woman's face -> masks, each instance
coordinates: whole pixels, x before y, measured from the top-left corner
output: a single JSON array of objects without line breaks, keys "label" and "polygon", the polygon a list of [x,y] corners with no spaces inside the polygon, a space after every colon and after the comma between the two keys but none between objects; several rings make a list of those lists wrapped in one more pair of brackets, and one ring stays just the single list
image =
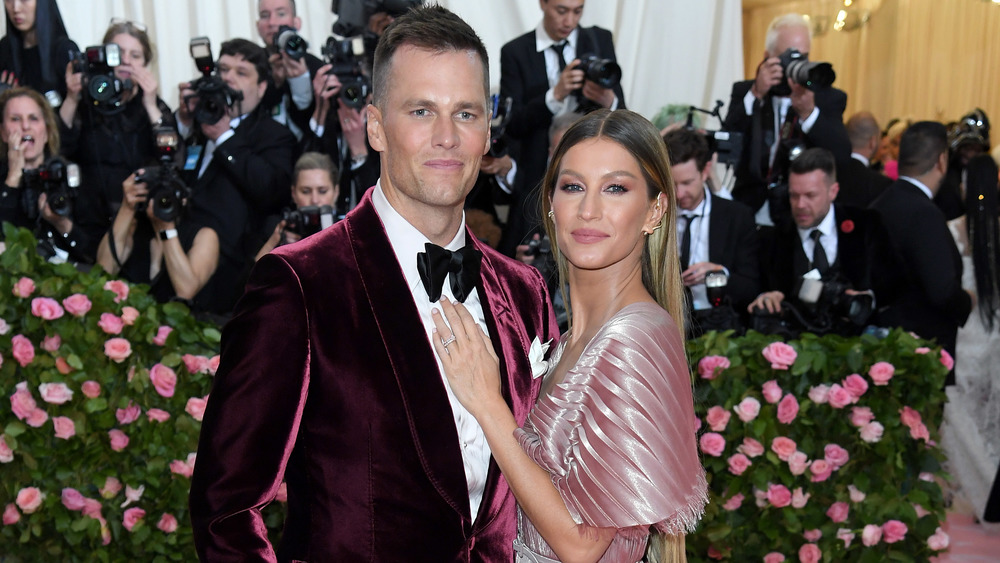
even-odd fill
[{"label": "woman's face", "polygon": [[25,33],[34,29],[36,17],[36,0],[4,0],[5,9],[8,17],[18,31]]},{"label": "woman's face", "polygon": [[3,132],[4,138],[9,144],[13,139],[15,144],[19,143],[20,149],[23,153],[25,161],[29,168],[37,167],[44,159],[48,136],[43,111],[34,100],[26,96],[19,96],[9,100],[4,108],[3,119]]},{"label": "woman's face", "polygon": [[649,187],[635,158],[621,145],[604,137],[584,141],[570,148],[563,156],[551,201],[558,245],[568,262],[575,268],[587,270],[621,267],[626,272],[631,272],[640,265],[644,241],[643,231],[650,231],[658,223],[663,211],[649,195]]},{"label": "woman's face", "polygon": [[295,184],[292,188],[292,198],[298,208],[309,206],[334,206],[339,193],[338,187],[333,184],[329,171],[318,169],[299,171]]},{"label": "woman's face", "polygon": [[132,35],[125,33],[121,33],[112,37],[112,43],[116,44],[120,47],[121,64],[115,68],[114,73],[117,78],[124,80],[132,78],[133,69],[146,66],[148,62],[145,57],[141,42]]}]

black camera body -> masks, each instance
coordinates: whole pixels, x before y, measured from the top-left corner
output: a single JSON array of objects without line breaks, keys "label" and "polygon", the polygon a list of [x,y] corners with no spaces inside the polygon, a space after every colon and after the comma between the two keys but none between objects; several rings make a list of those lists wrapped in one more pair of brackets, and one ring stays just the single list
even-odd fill
[{"label": "black camera body", "polygon": [[856,326],[863,326],[870,317],[874,310],[874,299],[869,293],[852,294],[846,293],[853,288],[850,283],[836,279],[826,281],[810,280],[804,280],[799,292],[799,299],[814,308],[817,313],[839,318],[846,319]]},{"label": "black camera body", "polygon": [[281,25],[274,36],[274,45],[277,50],[283,51],[291,58],[295,60],[300,60],[306,55],[308,47],[308,42],[299,34],[297,30],[290,26]]},{"label": "black camera body", "polygon": [[243,93],[228,86],[216,72],[216,65],[212,54],[210,40],[206,37],[197,37],[190,40],[190,52],[198,69],[202,73],[201,77],[191,81],[191,88],[195,93],[184,98],[183,103],[187,104],[190,99],[197,98],[197,103],[193,112],[193,116],[196,122],[203,124],[212,124],[217,122],[225,116],[228,109],[243,101]]},{"label": "black camera body", "polygon": [[366,30],[370,17],[376,12],[384,12],[394,17],[398,17],[410,9],[421,5],[424,0],[332,0],[331,11],[339,17],[333,27],[333,33],[343,36],[359,35]]},{"label": "black camera body", "polygon": [[511,110],[513,101],[511,97],[500,98],[497,94],[491,95],[492,111],[490,123],[490,147],[488,153],[489,156],[496,158],[502,157],[508,154],[508,143],[505,134],[506,128],[510,121],[511,117]]},{"label": "black camera body", "polygon": [[116,44],[110,43],[105,45],[87,47],[83,52],[76,52],[71,54],[74,72],[82,73],[83,98],[86,104],[102,114],[111,115],[121,112],[125,109],[124,95],[133,88],[131,79],[121,80],[114,75],[114,68],[121,64],[120,47]]},{"label": "black camera body", "polygon": [[782,80],[771,88],[772,95],[786,97],[791,94],[791,88],[787,82],[787,78],[813,91],[817,91],[829,87],[835,82],[836,74],[831,64],[826,62],[813,62],[808,60],[807,55],[793,48],[789,48],[778,57],[783,71]]},{"label": "black camera body", "polygon": [[57,215],[64,217],[70,217],[73,210],[73,205],[80,183],[79,167],[58,156],[50,158],[38,168],[32,169],[23,169],[22,174],[22,181],[24,197],[22,204],[23,210],[29,219],[33,220],[37,219],[39,212],[37,203],[39,194],[45,193],[47,203],[51,211]]},{"label": "black camera body", "polygon": [[322,206],[306,206],[292,210],[283,210],[282,219],[285,223],[284,230],[295,233],[304,238],[320,231],[334,224],[336,220],[333,207],[328,205]]},{"label": "black camera body", "polygon": [[333,67],[327,72],[335,75],[341,84],[340,97],[348,107],[361,110],[367,103],[367,99],[372,90],[372,85],[364,70],[366,66],[366,59],[372,51],[365,37],[361,36],[342,38],[330,36],[321,50],[325,62]]},{"label": "black camera body", "polygon": [[586,79],[591,81],[605,88],[613,88],[619,84],[622,76],[622,69],[616,62],[610,59],[604,59],[592,54],[585,54],[579,58],[580,62],[577,68],[584,71]]},{"label": "black camera body", "polygon": [[166,222],[173,222],[181,215],[191,191],[182,180],[175,162],[179,146],[179,136],[172,128],[162,127],[154,130],[159,164],[145,167],[144,172],[135,176],[135,183],[146,183],[148,187],[147,201],[136,204],[136,214],[146,213],[147,206],[152,205],[153,213],[157,218]]}]

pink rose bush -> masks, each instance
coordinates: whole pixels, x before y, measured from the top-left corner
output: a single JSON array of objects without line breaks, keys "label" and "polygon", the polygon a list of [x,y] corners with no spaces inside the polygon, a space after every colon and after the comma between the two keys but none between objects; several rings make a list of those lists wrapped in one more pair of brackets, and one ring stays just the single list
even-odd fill
[{"label": "pink rose bush", "polygon": [[743,473],[752,463],[744,454],[735,454],[728,459],[729,471],[735,475],[742,475]]},{"label": "pink rose bush", "polygon": [[788,461],[790,457],[797,451],[797,444],[792,440],[786,437],[781,436],[775,438],[772,442],[771,449],[778,457],[781,461]]},{"label": "pink rose bush", "polygon": [[15,502],[20,511],[26,514],[34,513],[41,505],[44,499],[44,494],[36,487],[26,487],[18,491]]},{"label": "pink rose bush", "polygon": [[164,397],[173,397],[177,382],[177,377],[175,372],[171,368],[159,363],[150,368],[150,379],[157,393]]},{"label": "pink rose bush", "polygon": [[113,335],[120,335],[125,325],[124,321],[119,317],[110,313],[102,313],[99,320],[98,325],[106,334]]},{"label": "pink rose bush", "polygon": [[88,380],[83,383],[81,388],[82,393],[88,398],[92,399],[100,396],[101,390],[101,385],[97,382],[92,380]]},{"label": "pink rose bush", "polygon": [[47,403],[58,405],[63,404],[72,399],[74,392],[64,383],[44,383],[39,385],[39,392],[43,400]]},{"label": "pink rose bush", "polygon": [[127,299],[129,294],[129,288],[128,284],[119,280],[108,280],[103,287],[104,290],[113,292],[115,295],[114,302],[119,303]]},{"label": "pink rose bush", "polygon": [[104,347],[104,353],[108,358],[117,363],[121,363],[132,354],[132,349],[131,344],[127,339],[115,337],[106,341]]},{"label": "pink rose bush", "polygon": [[129,444],[130,440],[127,434],[117,429],[113,429],[108,432],[111,447],[114,451],[119,452],[125,449]]},{"label": "pink rose bush", "polygon": [[208,400],[207,396],[202,398],[194,397],[190,398],[186,404],[185,411],[193,418],[198,421],[202,421]]},{"label": "pink rose bush", "polygon": [[165,512],[157,524],[158,529],[165,533],[172,533],[176,531],[178,527],[178,522],[175,516]]},{"label": "pink rose bush", "polygon": [[75,317],[82,317],[88,313],[92,307],[92,303],[86,295],[78,293],[63,299],[62,304],[66,311]]},{"label": "pink rose bush", "polygon": [[18,334],[12,338],[12,354],[15,360],[19,363],[22,368],[27,366],[34,360],[35,354],[35,350],[32,342],[22,335]]},{"label": "pink rose bush", "polygon": [[31,313],[35,316],[48,321],[58,319],[64,315],[64,311],[61,305],[55,299],[44,297],[33,298],[31,304]]},{"label": "pink rose bush", "polygon": [[782,342],[775,342],[766,346],[762,352],[762,354],[767,361],[771,363],[772,369],[781,370],[787,370],[796,360],[797,354],[794,348]]},{"label": "pink rose bush", "polygon": [[895,367],[890,363],[882,361],[874,364],[869,371],[869,376],[876,386],[883,386],[888,385],[895,372]]},{"label": "pink rose bush", "polygon": [[139,311],[133,307],[129,306],[122,307],[121,318],[124,324],[128,326],[132,326],[140,315]]},{"label": "pink rose bush", "polygon": [[796,398],[792,394],[787,394],[779,403],[777,409],[777,417],[778,421],[784,424],[791,424],[797,416],[799,411],[799,404]]},{"label": "pink rose bush", "polygon": [[153,343],[159,346],[164,346],[169,335],[173,330],[170,326],[163,325],[158,328],[157,335],[153,338]]},{"label": "pink rose bush", "polygon": [[123,519],[123,525],[128,532],[132,532],[135,526],[140,523],[146,514],[146,511],[137,507],[126,509]]},{"label": "pink rose bush", "polygon": [[56,437],[65,440],[73,437],[76,433],[75,425],[72,419],[64,416],[52,417]]},{"label": "pink rose bush", "polygon": [[843,502],[836,502],[830,506],[826,512],[826,515],[835,523],[841,523],[847,520],[849,513],[849,507],[847,503]]},{"label": "pink rose bush", "polygon": [[882,525],[882,540],[889,544],[898,542],[904,539],[908,531],[908,527],[902,522],[898,520],[893,519],[886,522]]},{"label": "pink rose bush", "polygon": [[761,406],[759,401],[751,396],[743,399],[740,403],[732,408],[742,422],[749,422],[755,419],[759,413]]},{"label": "pink rose bush", "polygon": [[713,406],[708,411],[705,421],[714,432],[720,432],[724,431],[730,419],[731,414],[720,406]]},{"label": "pink rose bush", "polygon": [[13,285],[12,294],[17,297],[24,299],[33,294],[36,288],[33,280],[26,277],[22,277]]},{"label": "pink rose bush", "polygon": [[766,402],[773,404],[781,400],[782,394],[783,392],[777,381],[772,379],[764,383],[762,387],[762,394]]},{"label": "pink rose bush", "polygon": [[61,345],[61,338],[58,334],[53,336],[46,336],[43,340],[41,345],[42,349],[48,352],[52,353],[56,353]]},{"label": "pink rose bush", "polygon": [[700,450],[707,455],[717,457],[721,455],[725,448],[725,440],[720,434],[713,432],[709,432],[702,435],[700,439]]},{"label": "pink rose bush", "polygon": [[718,374],[731,366],[729,359],[723,356],[708,356],[701,359],[698,364],[698,374],[704,379],[714,379]]},{"label": "pink rose bush", "polygon": [[783,485],[769,484],[767,492],[767,499],[770,504],[775,507],[780,508],[791,505],[792,495],[788,488]]}]

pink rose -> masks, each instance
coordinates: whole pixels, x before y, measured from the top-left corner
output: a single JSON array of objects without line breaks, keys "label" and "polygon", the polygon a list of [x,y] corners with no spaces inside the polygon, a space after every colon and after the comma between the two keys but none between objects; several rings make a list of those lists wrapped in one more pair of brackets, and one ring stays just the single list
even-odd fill
[{"label": "pink rose", "polygon": [[30,392],[28,391],[26,382],[21,382],[16,385],[16,391],[10,398],[12,411],[18,419],[24,420],[38,407]]},{"label": "pink rose", "polygon": [[204,373],[208,373],[208,357],[186,354],[181,357],[188,372],[192,374]]},{"label": "pink rose", "polygon": [[157,422],[163,422],[168,421],[170,417],[169,413],[163,410],[156,408],[151,408],[146,413],[148,418],[150,422],[156,421]]},{"label": "pink rose", "polygon": [[836,537],[844,542],[845,546],[845,549],[850,547],[850,545],[856,536],[850,529],[844,528],[839,528],[837,531]]},{"label": "pink rose", "polygon": [[940,361],[943,366],[950,372],[954,367],[954,359],[947,350],[943,349],[942,348],[940,356]]},{"label": "pink rose", "polygon": [[789,469],[792,474],[798,476],[804,474],[810,463],[805,453],[800,451],[796,451],[789,456],[788,460]]},{"label": "pink rose", "polygon": [[57,352],[61,344],[61,338],[58,334],[53,336],[48,336],[44,337],[41,347],[44,350],[48,352],[53,353]]},{"label": "pink rose", "polygon": [[[803,493],[802,487],[798,487],[792,491],[792,499],[791,504],[794,508],[799,509],[805,507],[808,501],[812,494],[807,493]],[[815,541],[814,539],[809,541]]]},{"label": "pink rose", "polygon": [[64,375],[67,375],[73,371],[73,369],[63,357],[57,357],[55,361],[56,368],[58,372]]},{"label": "pink rose", "polygon": [[826,514],[834,523],[842,523],[848,518],[849,512],[849,505],[845,502],[839,501],[832,504],[827,511]]},{"label": "pink rose", "polygon": [[128,326],[132,326],[136,320],[140,315],[139,311],[135,308],[130,306],[124,306],[122,310],[121,318],[124,324]]},{"label": "pink rose", "polygon": [[784,424],[789,424],[794,421],[799,411],[799,404],[796,398],[791,394],[787,394],[780,402],[777,409],[777,417],[779,421]]},{"label": "pink rose", "polygon": [[707,554],[710,558],[718,560],[722,560],[724,557],[723,553],[718,550],[714,545],[710,545],[707,551]]},{"label": "pink rose", "polygon": [[873,421],[866,425],[860,429],[860,435],[863,441],[867,443],[875,443],[881,440],[884,430],[883,425],[877,421]]},{"label": "pink rose", "polygon": [[16,496],[15,502],[24,514],[30,514],[34,512],[41,506],[44,496],[38,488],[34,487],[28,487],[20,489]]},{"label": "pink rose", "polygon": [[62,503],[68,510],[75,511],[81,511],[84,507],[84,497],[80,492],[72,488],[63,488],[61,494],[61,499]]},{"label": "pink rose", "polygon": [[718,457],[721,455],[725,448],[725,440],[720,434],[713,432],[709,432],[702,435],[700,439],[700,445],[701,451],[707,455]]},{"label": "pink rose", "polygon": [[768,503],[767,496],[767,492],[754,488],[755,503],[757,507],[762,508],[766,507]]},{"label": "pink rose", "polygon": [[759,413],[760,409],[760,402],[756,399],[752,397],[746,397],[737,405],[732,408],[734,410],[742,422],[749,422],[755,419]]},{"label": "pink rose", "polygon": [[175,372],[170,368],[162,364],[158,363],[151,368],[149,373],[150,379],[158,393],[162,396],[168,398],[172,397],[174,393],[177,380]]},{"label": "pink rose", "polygon": [[872,380],[876,386],[883,386],[887,385],[894,375],[895,368],[892,364],[884,361],[881,361],[873,364],[868,373]]},{"label": "pink rose", "polygon": [[109,339],[105,342],[104,351],[106,355],[113,361],[117,363],[122,363],[132,352],[130,342],[123,338],[118,337]]},{"label": "pink rose", "polygon": [[25,367],[32,362],[35,356],[35,352],[34,347],[28,338],[18,333],[12,339],[12,354],[15,360],[19,363],[21,367]]},{"label": "pink rose", "polygon": [[854,398],[854,402],[865,394],[868,389],[868,384],[866,380],[858,374],[851,374],[842,382],[842,386],[849,391]]},{"label": "pink rose", "polygon": [[21,277],[14,285],[12,289],[13,295],[22,299],[30,296],[36,289],[32,279],[25,277]]},{"label": "pink rose", "polygon": [[108,432],[110,440],[111,448],[115,451],[122,451],[129,445],[129,437],[123,432],[117,429],[113,429]]},{"label": "pink rose", "polygon": [[11,525],[17,523],[20,519],[20,513],[14,503],[7,504],[3,513],[2,521],[4,525]]},{"label": "pink rose", "polygon": [[784,555],[780,553],[776,552],[770,552],[764,556],[763,561],[765,563],[783,563],[786,559]]},{"label": "pink rose", "polygon": [[700,377],[710,380],[715,378],[720,372],[730,367],[730,361],[724,356],[713,355],[704,357],[699,361],[698,370]]},{"label": "pink rose", "polygon": [[850,498],[852,502],[857,503],[863,502],[866,498],[866,494],[858,489],[853,485],[848,485],[849,493]]},{"label": "pink rose", "polygon": [[184,477],[190,478],[193,473],[193,467],[186,462],[182,460],[173,460],[169,465],[171,472],[180,475]]},{"label": "pink rose", "polygon": [[764,452],[764,446],[758,441],[752,438],[746,437],[741,445],[737,449],[737,451],[746,455],[751,458],[761,456]]},{"label": "pink rose", "polygon": [[769,380],[762,385],[762,393],[766,402],[772,404],[776,403],[781,399],[783,391],[782,390],[775,380]]},{"label": "pink rose", "polygon": [[75,425],[72,419],[64,416],[60,416],[52,418],[55,431],[55,438],[68,439],[72,437],[76,434]]},{"label": "pink rose", "polygon": [[119,317],[110,313],[102,313],[99,320],[98,325],[106,334],[115,335],[120,334],[124,326],[124,321]]},{"label": "pink rose", "polygon": [[140,407],[130,402],[128,406],[124,409],[120,408],[116,410],[116,418],[120,424],[125,425],[132,423],[138,419],[142,412]]},{"label": "pink rose", "polygon": [[197,421],[202,421],[207,403],[207,396],[203,398],[191,397],[186,404],[185,411]]},{"label": "pink rose", "polygon": [[922,423],[922,418],[918,411],[908,406],[904,406],[899,412],[901,422],[906,426],[911,429],[916,425]]},{"label": "pink rose", "polygon": [[125,511],[123,519],[123,525],[130,533],[136,525],[142,520],[146,514],[145,510],[137,507],[132,507]]},{"label": "pink rose", "polygon": [[816,563],[820,560],[822,553],[818,546],[813,543],[808,543],[801,546],[799,550],[799,559],[801,563]]},{"label": "pink rose", "polygon": [[[950,538],[946,532],[945,533],[941,527],[938,527],[933,535],[928,538],[927,544],[930,549],[934,551],[941,551],[947,549],[950,543]],[[4,522],[6,525],[6,513],[5,511]],[[8,505],[8,509],[12,506]]]},{"label": "pink rose", "polygon": [[64,299],[62,303],[65,308],[65,310],[75,317],[82,317],[91,310],[92,304],[88,297],[84,294],[76,293]]},{"label": "pink rose", "polygon": [[220,355],[216,355],[209,359],[209,373],[214,376],[216,373],[220,363]]},{"label": "pink rose", "polygon": [[819,459],[812,462],[810,466],[810,472],[812,473],[811,482],[822,482],[828,479],[832,473],[833,467],[825,460]]},{"label": "pink rose", "polygon": [[918,519],[930,514],[932,513],[923,507],[922,505],[914,503],[912,505],[917,515]]},{"label": "pink rose", "polygon": [[922,439],[929,442],[930,438],[928,430],[924,423],[921,422],[914,426],[910,428],[910,434],[913,439],[917,440]]},{"label": "pink rose", "polygon": [[742,475],[743,473],[752,463],[744,454],[739,453],[729,457],[728,462],[728,470],[735,475]]},{"label": "pink rose", "polygon": [[914,350],[914,353],[923,355],[927,354],[932,350],[928,347],[919,347]]},{"label": "pink rose", "polygon": [[0,433],[0,463],[8,463],[14,460],[13,451],[6,442],[4,436]]},{"label": "pink rose", "polygon": [[762,352],[765,359],[771,363],[772,369],[787,370],[795,361],[797,354],[793,347],[783,342],[773,342],[765,347]]},{"label": "pink rose", "polygon": [[811,529],[813,530],[808,530],[803,533],[803,537],[810,542],[815,542],[822,538],[822,534],[821,530],[817,529]]},{"label": "pink rose", "polygon": [[851,424],[859,428],[866,425],[874,419],[874,415],[869,407],[853,407],[851,413]]},{"label": "pink rose", "polygon": [[110,280],[102,287],[108,291],[112,291],[116,296],[114,300],[115,303],[119,303],[127,298],[129,294],[129,287],[127,283],[119,280]]},{"label": "pink rose", "polygon": [[723,504],[723,507],[725,510],[732,511],[736,510],[740,508],[745,497],[742,493],[737,493]]},{"label": "pink rose", "polygon": [[108,476],[104,485],[100,490],[101,495],[103,498],[110,499],[117,495],[121,490],[123,486],[117,478]]},{"label": "pink rose", "polygon": [[788,461],[791,455],[797,451],[797,444],[792,440],[786,437],[776,437],[771,444],[771,450],[783,461]]},{"label": "pink rose", "polygon": [[824,449],[824,459],[831,465],[833,470],[837,470],[845,465],[849,461],[850,457],[847,450],[836,444],[827,444]]},{"label": "pink rose", "polygon": [[126,502],[121,505],[122,508],[134,502],[138,502],[141,498],[143,494],[145,489],[144,485],[134,488],[126,484],[125,489]]},{"label": "pink rose", "polygon": [[808,397],[816,404],[824,404],[828,402],[829,386],[825,385],[820,385],[810,388]]},{"label": "pink rose", "polygon": [[34,316],[47,320],[54,320],[60,318],[64,315],[64,310],[57,301],[51,298],[41,297],[32,299],[31,305],[31,311]]},{"label": "pink rose", "polygon": [[83,507],[81,511],[84,516],[94,519],[103,520],[101,503],[97,500],[84,497],[83,500]]},{"label": "pink rose", "polygon": [[865,526],[862,532],[862,542],[865,546],[870,547],[879,543],[882,537],[882,529],[879,525],[870,524]]},{"label": "pink rose", "polygon": [[178,527],[178,521],[172,514],[164,513],[158,523],[157,528],[165,533],[172,533],[176,531]]},{"label": "pink rose", "polygon": [[706,421],[711,429],[716,432],[720,432],[724,431],[732,415],[726,410],[719,406],[713,406],[708,411],[706,417]]},{"label": "pink rose", "polygon": [[834,408],[841,409],[855,401],[853,395],[846,389],[837,383],[831,385],[828,397],[829,404]]},{"label": "pink rose", "polygon": [[5,335],[10,331],[10,327],[9,325],[4,319],[0,318],[0,335]]},{"label": "pink rose", "polygon": [[791,502],[791,493],[785,485],[775,484],[769,484],[767,492],[767,500],[775,507],[780,508],[788,506]]},{"label": "pink rose", "polygon": [[159,346],[164,346],[169,335],[173,330],[171,327],[165,325],[161,325],[158,330],[156,335],[153,339],[153,343]]},{"label": "pink rose", "polygon": [[63,404],[72,399],[73,391],[64,383],[43,383],[39,385],[39,390],[41,397],[46,403],[59,405]]},{"label": "pink rose", "polygon": [[30,413],[25,421],[28,425],[35,428],[39,428],[47,422],[48,418],[48,415],[43,409],[37,408]]},{"label": "pink rose", "polygon": [[101,392],[101,387],[99,383],[92,380],[88,380],[83,383],[81,387],[82,392],[86,397],[91,398],[95,398],[99,396]]},{"label": "pink rose", "polygon": [[883,540],[889,544],[898,542],[905,538],[908,528],[904,523],[898,520],[893,519],[886,522],[882,525]]}]

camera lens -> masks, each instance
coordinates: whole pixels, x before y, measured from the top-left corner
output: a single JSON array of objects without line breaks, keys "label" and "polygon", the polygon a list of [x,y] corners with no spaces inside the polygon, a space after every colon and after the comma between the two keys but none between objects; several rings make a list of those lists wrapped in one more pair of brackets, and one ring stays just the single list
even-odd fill
[{"label": "camera lens", "polygon": [[97,75],[90,78],[88,85],[88,92],[92,100],[98,103],[106,103],[113,99],[118,94],[118,90],[115,86],[113,77],[107,75]]}]

